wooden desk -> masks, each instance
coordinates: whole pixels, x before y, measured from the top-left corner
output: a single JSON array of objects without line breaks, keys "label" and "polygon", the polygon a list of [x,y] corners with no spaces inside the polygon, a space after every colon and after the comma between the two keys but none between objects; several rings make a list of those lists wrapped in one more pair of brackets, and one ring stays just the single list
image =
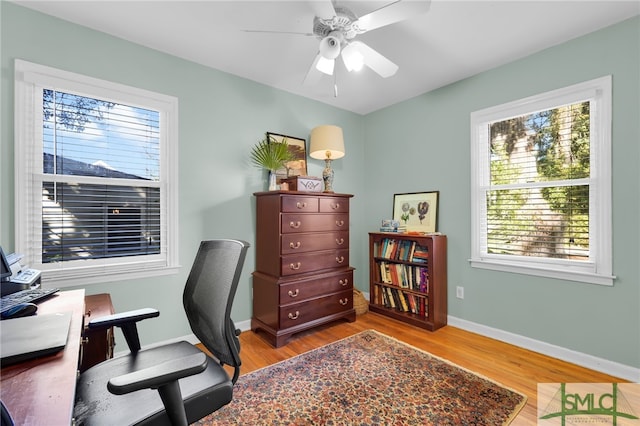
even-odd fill
[{"label": "wooden desk", "polygon": [[72,420],[84,311],[84,290],[74,290],[70,291],[61,291],[51,298],[39,304],[38,313],[50,313],[71,311],[72,315],[68,339],[65,349],[56,354],[2,368],[0,372],[0,397],[9,411],[16,425],[70,425]]}]

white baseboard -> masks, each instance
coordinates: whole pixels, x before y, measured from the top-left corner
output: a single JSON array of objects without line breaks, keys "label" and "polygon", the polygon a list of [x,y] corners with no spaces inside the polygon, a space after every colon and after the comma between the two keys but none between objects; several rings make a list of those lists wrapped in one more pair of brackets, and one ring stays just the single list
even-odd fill
[{"label": "white baseboard", "polygon": [[[640,383],[640,368],[636,368],[612,361],[575,351],[569,349],[508,332],[448,315],[448,324],[455,327],[511,344],[523,348],[575,364],[616,377],[628,380],[636,383]],[[368,301],[369,299],[369,293],[363,293]]]},{"label": "white baseboard", "polygon": [[640,369],[565,348],[505,331],[448,315],[448,325],[456,327],[536,352],[607,374],[634,382],[640,382]]}]

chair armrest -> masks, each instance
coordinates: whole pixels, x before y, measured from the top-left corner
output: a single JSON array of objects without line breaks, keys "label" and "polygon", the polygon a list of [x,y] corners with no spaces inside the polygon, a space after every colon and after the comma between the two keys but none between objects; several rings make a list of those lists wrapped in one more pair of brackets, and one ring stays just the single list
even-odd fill
[{"label": "chair armrest", "polygon": [[146,308],[135,310],[114,314],[93,319],[88,324],[88,328],[93,329],[108,328],[114,326],[121,326],[128,323],[137,322],[145,319],[159,316],[159,312],[157,309]]},{"label": "chair armrest", "polygon": [[203,353],[198,353],[183,357],[169,361],[131,373],[116,377],[109,380],[107,387],[110,392],[117,395],[121,395],[136,391],[143,389],[154,388],[158,388],[170,382],[199,373],[205,370],[208,362],[207,356]]},{"label": "chair armrest", "polygon": [[144,308],[142,309],[116,314],[106,316],[91,320],[87,327],[92,330],[116,326],[121,328],[130,351],[134,353],[138,352],[141,347],[137,327],[137,322],[145,319],[159,316],[159,311],[151,308]]}]

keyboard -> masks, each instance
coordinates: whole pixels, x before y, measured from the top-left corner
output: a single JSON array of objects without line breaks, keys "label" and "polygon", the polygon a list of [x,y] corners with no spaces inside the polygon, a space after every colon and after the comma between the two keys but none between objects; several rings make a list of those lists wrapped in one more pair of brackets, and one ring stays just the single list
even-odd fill
[{"label": "keyboard", "polygon": [[0,314],[3,314],[11,308],[22,303],[35,303],[44,300],[60,290],[57,288],[46,289],[38,288],[33,288],[20,291],[1,297],[0,302]]}]

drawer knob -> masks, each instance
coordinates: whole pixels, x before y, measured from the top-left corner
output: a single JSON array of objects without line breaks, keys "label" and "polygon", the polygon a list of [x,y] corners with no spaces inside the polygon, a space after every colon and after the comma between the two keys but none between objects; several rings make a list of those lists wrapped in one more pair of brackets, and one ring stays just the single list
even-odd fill
[{"label": "drawer knob", "polygon": [[297,297],[299,293],[299,289],[296,289],[295,292],[290,290],[288,291],[288,295],[293,298],[293,297]]},{"label": "drawer knob", "polygon": [[299,311],[295,311],[295,314],[291,313],[288,314],[288,318],[294,320],[298,318],[299,316]]},{"label": "drawer knob", "polygon": [[341,257],[336,257],[335,259],[338,264],[340,264],[344,262],[344,256],[339,256]]},{"label": "drawer knob", "polygon": [[306,208],[307,204],[306,202],[298,202],[297,201],[296,206],[298,209],[302,209]]},{"label": "drawer knob", "polygon": [[344,239],[342,238],[336,238],[336,240],[335,240],[337,245],[341,245],[344,244]]},{"label": "drawer knob", "polygon": [[340,208],[340,203],[332,203],[331,206],[332,209],[336,210]]},{"label": "drawer knob", "polygon": [[289,225],[291,228],[295,228],[296,229],[300,227],[301,226],[301,222],[299,221],[293,222],[295,221],[291,221]]},{"label": "drawer knob", "polygon": [[296,249],[300,248],[302,242],[298,241],[296,243],[292,242],[291,241],[289,245],[291,247],[289,248]]},{"label": "drawer knob", "polygon": [[340,227],[344,226],[344,221],[342,220],[336,220],[335,222],[336,226]]},{"label": "drawer knob", "polygon": [[349,280],[347,279],[342,279],[338,281],[341,286],[347,286],[349,282]]},{"label": "drawer knob", "polygon": [[301,262],[296,262],[298,263],[291,263],[290,265],[290,269],[294,270],[298,270],[300,267],[301,266]]},{"label": "drawer knob", "polygon": [[344,306],[347,305],[348,301],[348,298],[344,298],[346,299],[341,299],[340,298],[339,303]]}]

